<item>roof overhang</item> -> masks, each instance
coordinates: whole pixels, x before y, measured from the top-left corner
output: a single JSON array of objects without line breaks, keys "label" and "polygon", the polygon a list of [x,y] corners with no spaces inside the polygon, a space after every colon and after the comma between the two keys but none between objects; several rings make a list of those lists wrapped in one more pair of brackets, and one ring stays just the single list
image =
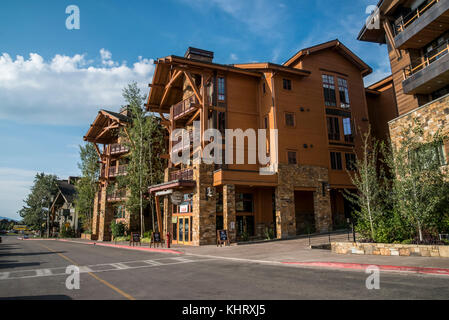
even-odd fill
[{"label": "roof overhang", "polygon": [[235,67],[247,70],[252,70],[260,72],[279,72],[297,76],[304,77],[308,76],[312,73],[311,72],[307,70],[294,68],[266,62],[267,63],[254,63],[240,64],[236,64],[234,65]]},{"label": "roof overhang", "polygon": [[179,189],[190,188],[196,186],[196,182],[192,180],[176,180],[168,182],[162,184],[151,186],[149,189],[149,194],[153,193],[166,190],[173,189]]},{"label": "roof overhang", "polygon": [[100,110],[96,118],[93,123],[84,137],[84,141],[90,142],[94,143],[107,144],[114,140],[117,136],[117,133],[113,131],[125,125],[130,121],[126,119],[127,117],[116,113],[104,110]]}]

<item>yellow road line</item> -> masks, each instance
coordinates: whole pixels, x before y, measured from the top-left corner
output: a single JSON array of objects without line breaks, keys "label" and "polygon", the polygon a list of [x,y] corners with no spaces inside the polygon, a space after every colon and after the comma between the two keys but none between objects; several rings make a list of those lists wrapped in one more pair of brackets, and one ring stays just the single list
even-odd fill
[{"label": "yellow road line", "polygon": [[[98,281],[102,283],[121,295],[130,300],[136,300],[134,297],[118,288],[110,283],[91,272],[88,272],[88,274]],[[68,257],[60,253],[59,253],[52,249],[44,245],[40,244],[40,245],[44,247],[48,250],[58,255],[62,258],[68,261],[74,265],[79,267],[79,265],[74,261]]]}]

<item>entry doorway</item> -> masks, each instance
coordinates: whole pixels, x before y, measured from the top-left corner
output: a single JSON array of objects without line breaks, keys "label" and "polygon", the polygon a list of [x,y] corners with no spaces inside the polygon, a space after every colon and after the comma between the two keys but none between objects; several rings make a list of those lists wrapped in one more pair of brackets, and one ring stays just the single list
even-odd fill
[{"label": "entry doorway", "polygon": [[310,191],[295,191],[295,202],[296,224],[296,231],[297,235],[316,233],[315,219],[314,196],[314,192]]},{"label": "entry doorway", "polygon": [[192,241],[192,216],[176,216],[176,224],[174,221],[173,226],[173,241],[172,241],[174,244],[191,245]]}]

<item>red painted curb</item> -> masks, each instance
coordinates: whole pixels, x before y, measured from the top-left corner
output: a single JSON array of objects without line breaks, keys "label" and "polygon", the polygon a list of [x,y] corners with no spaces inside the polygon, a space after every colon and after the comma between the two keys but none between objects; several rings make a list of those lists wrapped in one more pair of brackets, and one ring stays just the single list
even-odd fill
[{"label": "red painted curb", "polygon": [[388,271],[410,272],[413,273],[428,274],[449,275],[449,269],[441,268],[416,267],[402,266],[383,265],[369,264],[348,263],[330,262],[281,262],[284,264],[296,265],[316,267],[320,267],[342,269],[347,269],[364,270],[371,266],[377,267],[381,270]]}]

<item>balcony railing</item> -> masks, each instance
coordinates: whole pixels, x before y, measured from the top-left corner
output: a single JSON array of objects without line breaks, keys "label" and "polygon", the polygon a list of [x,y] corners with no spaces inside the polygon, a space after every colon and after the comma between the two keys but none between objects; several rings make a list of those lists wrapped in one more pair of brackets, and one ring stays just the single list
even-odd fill
[{"label": "balcony railing", "polygon": [[118,191],[114,191],[107,194],[107,201],[120,201],[126,198],[126,190],[116,190]]},{"label": "balcony railing", "polygon": [[186,114],[187,114],[196,109],[195,105],[199,105],[199,101],[194,94],[188,98],[174,105],[173,106],[173,116],[175,120],[181,117]]},{"label": "balcony railing", "polygon": [[191,169],[184,169],[186,170],[181,170],[170,173],[170,179],[171,181],[178,180],[188,181],[189,180],[193,180],[193,170]]},{"label": "balcony railing", "polygon": [[129,148],[121,144],[112,144],[111,147],[111,155],[113,155],[125,153],[129,152]]},{"label": "balcony railing", "polygon": [[403,31],[415,21],[421,17],[424,13],[441,0],[428,0],[426,5],[426,3],[422,5],[417,9],[411,12],[407,15],[403,17],[402,18],[400,22],[395,25],[395,29],[396,35],[402,32]]},{"label": "balcony railing", "polygon": [[172,148],[172,153],[176,153],[180,152],[184,149],[190,148],[193,143],[193,132],[191,131],[189,131],[189,141],[185,141],[173,142],[175,143]]},{"label": "balcony railing", "polygon": [[449,41],[446,41],[436,48],[426,54],[422,57],[415,61],[408,67],[404,69],[404,80],[408,78],[427,67],[431,64],[447,54],[449,51]]},{"label": "balcony railing", "polygon": [[118,168],[116,167],[109,168],[109,177],[113,177],[122,176],[127,174],[127,165],[120,165]]}]

